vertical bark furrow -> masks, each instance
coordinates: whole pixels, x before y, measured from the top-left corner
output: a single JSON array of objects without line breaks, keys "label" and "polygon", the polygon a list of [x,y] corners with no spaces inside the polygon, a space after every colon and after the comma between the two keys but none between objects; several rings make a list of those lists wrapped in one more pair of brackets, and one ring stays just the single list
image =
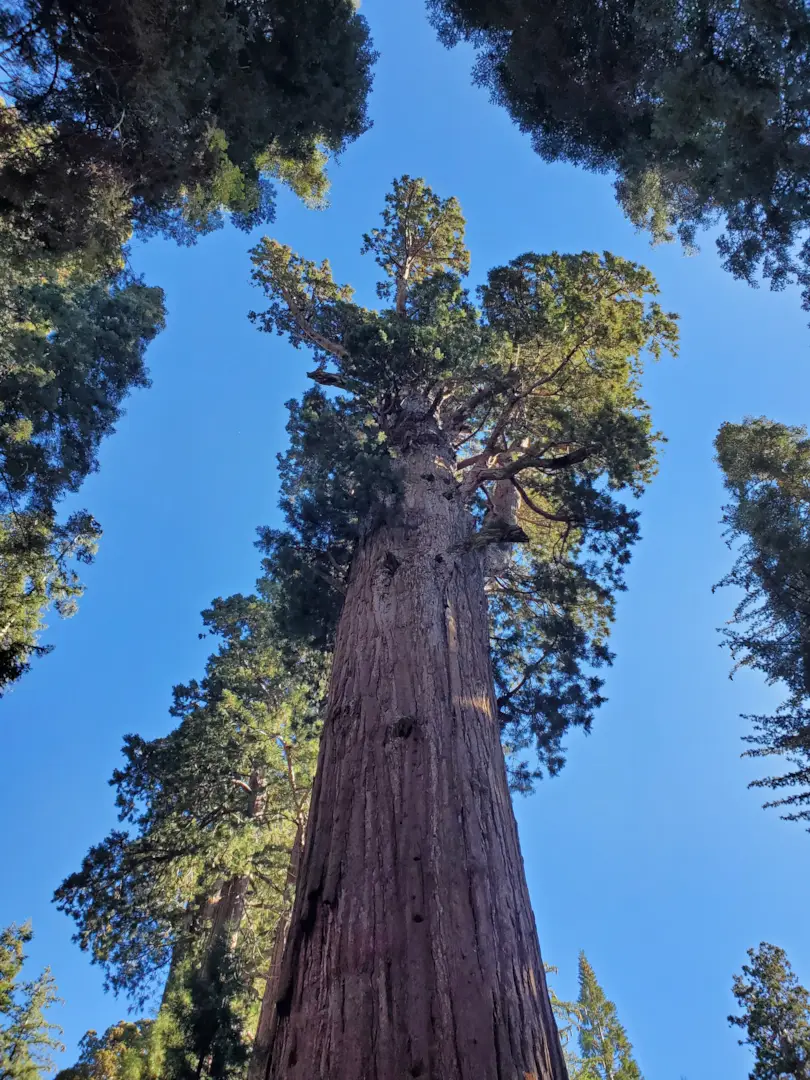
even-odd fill
[{"label": "vertical bark furrow", "polygon": [[448,451],[419,442],[417,430],[404,461],[405,492],[398,517],[364,538],[357,552],[337,637],[329,704],[311,807],[308,838],[287,948],[268,1080],[526,1080],[564,1080],[565,1073],[553,1018],[546,1004],[544,976],[526,887],[500,743],[490,666],[482,554],[467,547],[472,522],[457,499],[445,499],[445,487],[428,479],[451,464]]}]

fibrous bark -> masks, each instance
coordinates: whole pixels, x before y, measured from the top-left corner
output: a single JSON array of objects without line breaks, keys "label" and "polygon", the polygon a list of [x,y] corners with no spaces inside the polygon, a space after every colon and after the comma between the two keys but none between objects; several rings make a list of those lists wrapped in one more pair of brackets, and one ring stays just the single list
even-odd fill
[{"label": "fibrous bark", "polygon": [[403,497],[389,519],[370,528],[359,544],[338,629],[328,707],[297,892],[277,994],[275,1029],[266,1080],[389,1080],[419,1076],[431,1080],[564,1080],[566,1072],[547,991],[504,766],[490,664],[484,574],[486,551],[470,542],[474,526],[455,476],[452,450],[433,419],[417,400],[405,403],[391,435],[402,467]]}]

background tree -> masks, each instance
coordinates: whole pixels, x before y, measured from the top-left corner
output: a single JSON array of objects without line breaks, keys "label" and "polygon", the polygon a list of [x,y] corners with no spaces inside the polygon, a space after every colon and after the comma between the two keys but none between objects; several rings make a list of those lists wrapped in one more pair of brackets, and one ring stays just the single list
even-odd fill
[{"label": "background tree", "polygon": [[366,127],[365,105],[373,59],[366,25],[350,0],[236,0],[195,0],[192,6],[147,0],[111,7],[84,0],[27,0],[0,5],[0,39],[4,43],[1,87],[13,103],[7,108],[5,148],[0,140],[1,215],[29,243],[52,251],[72,251],[96,244],[114,253],[130,218],[147,227],[207,229],[217,222],[224,207],[248,225],[272,216],[272,177],[282,177],[311,197],[322,193],[322,149],[337,150]]},{"label": "background tree", "polygon": [[141,237],[163,232],[187,243],[221,224],[225,212],[242,229],[273,220],[276,180],[290,185],[308,204],[320,205],[326,192],[325,161],[366,128],[366,101],[374,58],[366,24],[350,0],[195,0],[193,4],[148,0],[104,6],[90,0],[13,0],[0,10],[0,130],[0,572],[0,692],[28,669],[30,659],[49,650],[38,642],[48,606],[70,615],[82,590],[75,564],[93,558],[101,528],[87,511],[59,521],[58,498],[77,487],[95,464],[99,441],[111,431],[131,388],[147,385],[142,351],[163,324],[162,295],[134,280],[127,270],[126,243],[135,227]]},{"label": "background tree", "polygon": [[570,1074],[572,1080],[642,1080],[642,1076],[632,1054],[632,1047],[625,1030],[618,1018],[615,1004],[607,999],[585,955],[582,951],[579,958],[578,1036],[581,1056],[573,1061],[574,1067]]},{"label": "background tree", "polygon": [[787,1077],[797,1080],[806,1080],[810,1075],[810,1003],[806,989],[799,984],[783,949],[762,942],[757,950],[748,949],[750,963],[743,965],[742,974],[734,976],[733,991],[742,1015],[729,1017],[729,1023],[745,1030],[747,1037],[739,1044],[751,1046],[755,1056],[755,1065],[750,1074],[751,1080],[782,1080]]},{"label": "background tree", "polygon": [[245,1064],[276,942],[291,902],[288,880],[291,854],[302,838],[316,753],[324,659],[310,650],[281,656],[271,589],[265,596],[236,596],[217,601],[203,616],[208,632],[221,638],[220,650],[209,659],[204,680],[175,688],[172,713],[180,722],[169,735],[149,742],[131,734],[124,742],[125,766],[113,775],[121,819],[129,829],[115,831],[89,852],[80,871],[67,878],[56,892],[57,905],[77,921],[76,941],[104,968],[108,986],[142,1007],[169,974],[159,1016],[149,1034],[145,1067],[163,1078],[226,1077]]},{"label": "background tree", "polygon": [[[577,1080],[579,1067],[581,1062],[572,1045],[578,1038],[582,1022],[582,1011],[578,1002],[561,1000],[549,982],[549,995],[559,1034],[569,1080]],[[544,964],[546,974],[558,974],[558,968]]]},{"label": "background tree", "polygon": [[[269,575],[278,585],[285,632],[309,642],[335,642],[331,686],[305,848],[276,1006],[278,1019],[268,1077],[436,1074],[448,1080],[510,1074],[562,1078],[564,1069],[524,879],[499,736],[504,732],[519,787],[541,770],[561,767],[563,734],[572,724],[587,727],[601,695],[593,668],[608,661],[607,629],[638,524],[618,493],[638,493],[654,470],[655,438],[638,386],[643,352],[674,345],[675,324],[654,301],[656,286],[648,271],[610,255],[524,255],[489,273],[477,308],[461,284],[468,263],[459,204],[437,197],[422,181],[403,177],[387,197],[382,226],[364,239],[386,276],[378,292],[392,304],[376,311],[353,303],[351,289],[334,283],[328,263],[316,264],[267,239],[254,251],[255,279],[268,296],[258,324],[314,351],[316,387],[291,406],[291,448],[280,464],[287,530],[262,532]],[[536,752],[534,763],[519,756],[530,744]]]},{"label": "background tree", "polygon": [[150,1068],[150,1036],[154,1025],[151,1021],[123,1022],[110,1026],[100,1037],[95,1031],[88,1031],[80,1040],[80,1055],[76,1065],[60,1070],[55,1080],[160,1080],[160,1074]]},{"label": "background tree", "polygon": [[691,247],[699,230],[720,220],[726,228],[717,245],[729,271],[753,283],[760,270],[776,289],[795,279],[801,285],[805,307],[810,306],[810,190],[807,183],[810,88],[810,14],[803,0],[699,0],[684,5],[673,0],[551,0],[428,0],[428,7],[442,38],[449,46],[465,38],[478,49],[474,77],[531,137],[536,149],[547,161],[565,160],[601,172],[616,173],[618,198],[633,222],[661,241],[676,233]]},{"label": "background tree", "polygon": [[793,767],[782,775],[755,781],[753,786],[768,788],[781,796],[765,805],[787,808],[786,820],[810,821],[810,577],[810,441],[804,428],[791,427],[760,418],[722,426],[716,441],[717,456],[731,500],[723,510],[729,545],[736,545],[737,557],[732,570],[719,584],[734,586],[744,591],[724,636],[738,667],[750,667],[763,673],[768,683],[784,686],[788,695],[774,716],[752,716],[755,733],[746,740],[754,747],[747,752],[754,757],[783,756]]},{"label": "background tree", "polygon": [[25,946],[33,937],[30,922],[18,927],[13,924],[0,932],[0,1080],[37,1080],[53,1068],[50,1051],[64,1049],[56,1036],[61,1033],[61,1028],[47,1019],[46,1013],[58,1000],[55,984],[49,968],[33,981],[20,981],[19,977],[25,962]]},{"label": "background tree", "polygon": [[63,616],[72,615],[82,588],[74,564],[92,561],[101,529],[88,511],[75,512],[63,523],[57,516],[58,502],[68,492],[76,492],[87,475],[97,468],[97,449],[121,416],[123,400],[133,387],[149,386],[144,361],[145,348],[164,325],[163,293],[125,274],[106,281],[76,281],[70,284],[45,275],[35,259],[26,269],[6,277],[1,287],[5,303],[0,322],[0,692],[22,675],[32,658],[49,650],[37,642],[50,604]]}]

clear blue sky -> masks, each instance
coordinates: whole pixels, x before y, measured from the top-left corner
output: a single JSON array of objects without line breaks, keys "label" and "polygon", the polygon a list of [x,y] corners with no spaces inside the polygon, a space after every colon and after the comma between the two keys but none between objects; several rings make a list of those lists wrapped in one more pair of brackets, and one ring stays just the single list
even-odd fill
[{"label": "clear blue sky", "polygon": [[[758,413],[789,423],[806,422],[810,397],[810,334],[796,294],[753,291],[722,271],[710,239],[693,259],[674,247],[651,249],[616,209],[610,179],[542,163],[505,115],[469,84],[470,54],[441,50],[425,20],[421,0],[364,0],[380,56],[371,108],[375,126],[333,167],[331,208],[315,214],[282,197],[274,235],[313,258],[329,257],[339,278],[354,282],[371,304],[375,266],[359,256],[360,234],[373,225],[391,178],[405,172],[424,176],[442,195],[458,195],[466,214],[475,283],[488,269],[525,251],[608,250],[647,263],[659,278],[664,304],[682,315],[682,354],[649,370],[645,385],[656,423],[668,436],[659,476],[643,502],[643,534],[619,608],[614,644],[618,657],[591,738],[571,738],[568,765],[560,777],[517,804],[525,862],[545,960],[560,967],[559,993],[574,995],[577,951],[584,948],[626,1024],[646,1080],[731,1080],[747,1076],[749,1057],[727,1025],[731,979],[749,947],[767,939],[786,948],[803,980],[810,982],[810,942],[805,932],[810,836],[759,807],[760,796],[746,787],[757,767],[740,759],[741,712],[767,709],[776,697],[749,673],[731,681],[715,630],[730,613],[734,597],[710,592],[730,563],[719,524],[723,494],[711,444],[719,423]],[[136,252],[136,267],[167,292],[170,326],[149,351],[153,387],[133,397],[117,433],[102,449],[101,468],[75,500],[97,515],[106,531],[98,561],[86,574],[88,591],[75,620],[52,624],[47,638],[57,646],[0,705],[3,751],[0,760],[0,924],[33,917],[32,967],[51,964],[66,1004],[59,1012],[70,1056],[86,1028],[102,1029],[125,1014],[126,1004],[102,993],[101,976],[71,942],[72,925],[50,905],[51,891],[115,822],[108,780],[126,732],[152,737],[169,730],[170,687],[199,673],[211,643],[198,640],[199,612],[214,596],[250,590],[258,571],[254,528],[277,520],[275,454],[286,445],[284,402],[305,388],[306,356],[253,329],[245,315],[260,299],[249,284],[248,237],[228,228],[188,250],[155,241]]]}]

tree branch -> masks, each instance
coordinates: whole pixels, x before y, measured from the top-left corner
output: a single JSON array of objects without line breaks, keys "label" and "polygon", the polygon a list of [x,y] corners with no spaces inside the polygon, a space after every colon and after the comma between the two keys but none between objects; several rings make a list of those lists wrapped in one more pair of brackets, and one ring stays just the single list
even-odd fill
[{"label": "tree branch", "polygon": [[334,386],[346,390],[350,389],[348,380],[339,374],[326,370],[325,367],[319,367],[307,373],[307,377],[322,386]]},{"label": "tree branch", "polygon": [[522,500],[525,504],[532,512],[545,519],[550,521],[570,524],[585,525],[584,519],[555,514],[545,510],[535,503],[523,486],[514,476],[509,478],[510,482],[517,490]]},{"label": "tree branch", "polygon": [[298,300],[295,299],[292,292],[280,286],[279,291],[303,338],[322,350],[340,359],[345,359],[348,355],[348,350],[342,345],[327,338],[312,327],[307,314]]}]

